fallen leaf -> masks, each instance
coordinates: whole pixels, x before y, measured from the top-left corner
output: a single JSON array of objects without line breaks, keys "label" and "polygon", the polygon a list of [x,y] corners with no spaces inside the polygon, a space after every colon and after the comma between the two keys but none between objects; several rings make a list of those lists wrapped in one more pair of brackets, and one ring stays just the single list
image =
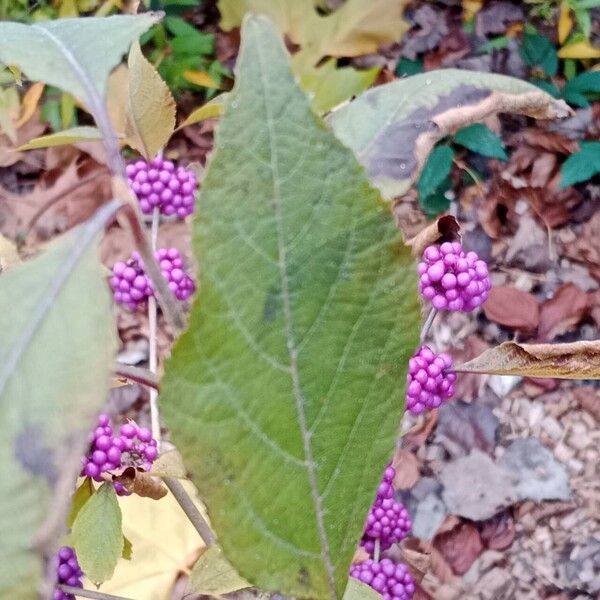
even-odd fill
[{"label": "fallen leaf", "polygon": [[395,452],[392,464],[396,471],[396,474],[393,483],[395,489],[404,490],[412,488],[420,477],[418,460],[413,453],[399,447]]},{"label": "fallen leaf", "polygon": [[592,305],[592,298],[573,283],[566,283],[559,288],[551,299],[545,301],[540,308],[540,320],[538,330],[539,341],[549,341],[574,329],[589,312]]},{"label": "fallen leaf", "polygon": [[526,331],[533,331],[538,327],[539,321],[539,306],[537,301],[532,294],[519,290],[512,286],[494,286],[490,291],[487,301],[483,304],[483,308],[485,315],[489,320],[508,328]]},{"label": "fallen leaf", "polygon": [[484,548],[478,529],[474,524],[462,521],[455,528],[450,531],[439,534],[433,539],[433,544],[451,567],[453,571],[456,575],[464,575],[481,553]]},{"label": "fallen leaf", "polygon": [[573,343],[553,344],[520,344],[513,342],[505,342],[484,352],[476,358],[461,365],[455,365],[455,372],[485,373],[503,375],[517,375],[535,377],[547,377],[563,379],[600,379],[600,341],[582,341]]},{"label": "fallen leaf", "polygon": [[467,403],[460,400],[442,405],[438,412],[438,423],[435,436],[436,442],[442,444],[452,457],[469,454],[473,448],[477,448],[491,455],[496,445],[496,438],[499,422],[491,409],[479,403]]},{"label": "fallen leaf", "polygon": [[[158,502],[134,495],[118,498],[123,516],[123,532],[126,538],[130,540],[133,548],[133,561],[119,561],[112,578],[103,584],[102,592],[143,600],[171,600],[171,592],[173,585],[180,574],[189,572],[204,545],[197,532],[173,497],[170,493]],[[203,514],[204,510],[197,498],[196,491],[190,482],[184,480],[183,485]]]},{"label": "fallen leaf", "polygon": [[[471,401],[479,398],[484,385],[485,385],[486,378],[479,375],[467,373],[456,379],[455,386],[455,397],[460,398],[466,401]],[[472,334],[463,342],[462,347],[452,351],[453,360],[455,364],[468,361],[474,358],[490,347],[479,335]]]},{"label": "fallen leaf", "polygon": [[586,265],[592,275],[596,280],[600,281],[600,243],[597,241],[600,240],[600,211],[596,211],[592,217],[583,226],[582,230],[573,242],[565,245],[565,254],[570,257]]},{"label": "fallen leaf", "polygon": [[489,456],[478,449],[474,449],[470,454],[445,464],[440,471],[439,479],[444,487],[442,497],[450,512],[472,520],[479,521],[488,519],[502,509],[512,505],[517,499],[517,495],[514,485],[514,477],[509,471],[492,460]]},{"label": "fallen leaf", "polygon": [[597,48],[591,45],[590,41],[582,40],[562,47],[558,52],[558,57],[565,59],[587,59],[600,58],[600,48]]},{"label": "fallen leaf", "polygon": [[431,564],[431,552],[421,540],[412,537],[403,541],[402,545],[397,547],[403,562],[409,566],[411,573],[417,582],[421,582],[425,574],[430,570]]},{"label": "fallen leaf", "polygon": [[486,548],[494,550],[504,550],[510,546],[514,540],[516,533],[514,521],[508,510],[505,510],[486,521],[480,524],[480,536],[483,543]]},{"label": "fallen leaf", "polygon": [[575,387],[573,393],[580,406],[589,413],[600,423],[600,396],[595,388],[591,386],[582,386],[580,387]]},{"label": "fallen leaf", "polygon": [[560,5],[558,24],[558,39],[560,44],[562,45],[568,37],[574,25],[574,21],[571,13],[571,9],[567,0],[563,0]]},{"label": "fallen leaf", "polygon": [[407,432],[404,435],[402,439],[404,448],[410,449],[417,448],[423,445],[429,437],[437,424],[437,411],[431,411],[425,414],[425,418]]},{"label": "fallen leaf", "polygon": [[460,225],[454,216],[450,215],[442,215],[412,238],[406,241],[406,244],[411,247],[412,254],[415,258],[420,259],[425,249],[432,244],[440,244],[447,241],[460,241]]},{"label": "fallen leaf", "polygon": [[532,438],[514,440],[506,450],[498,463],[516,477],[515,490],[519,500],[531,500],[535,501],[550,500],[567,500],[572,496],[568,484],[569,479],[565,467],[554,458],[553,454],[536,439]]},{"label": "fallen leaf", "polygon": [[508,138],[507,145],[517,149],[526,146],[544,151],[562,154],[567,156],[577,151],[579,146],[576,141],[558,133],[537,127],[532,127],[520,130]]}]

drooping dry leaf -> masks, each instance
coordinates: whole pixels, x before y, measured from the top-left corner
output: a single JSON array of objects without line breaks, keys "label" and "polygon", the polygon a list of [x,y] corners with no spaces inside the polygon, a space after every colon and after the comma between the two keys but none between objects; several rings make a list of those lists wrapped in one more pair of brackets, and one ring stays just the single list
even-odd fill
[{"label": "drooping dry leaf", "polygon": [[454,216],[450,215],[445,215],[440,217],[426,227],[414,237],[406,241],[406,244],[411,247],[412,254],[415,258],[420,259],[426,247],[433,244],[439,244],[448,241],[460,240],[460,225]]},{"label": "drooping dry leaf", "polygon": [[483,306],[484,313],[489,320],[508,328],[526,331],[533,331],[538,327],[539,321],[539,306],[537,301],[533,295],[519,290],[512,286],[494,286],[490,291],[489,297]]},{"label": "drooping dry leaf", "polygon": [[[171,592],[174,582],[181,573],[189,573],[203,546],[202,540],[177,503],[170,493],[158,502],[134,495],[118,498],[123,516],[123,532],[125,537],[131,541],[134,556],[132,561],[119,561],[112,578],[103,584],[101,592],[142,600],[171,600]],[[182,484],[204,514],[204,509],[197,500],[196,492],[191,483],[185,480]]]},{"label": "drooping dry leaf", "polygon": [[540,310],[540,320],[538,330],[538,336],[541,341],[549,341],[560,335],[572,330],[588,314],[592,304],[592,298],[573,283],[566,283],[559,288],[553,297],[542,304]]},{"label": "drooping dry leaf", "polygon": [[160,499],[167,495],[167,489],[160,480],[155,480],[151,474],[138,470],[133,467],[127,467],[121,474],[113,477],[113,481],[121,483],[126,490],[141,497],[150,498],[156,500]]},{"label": "drooping dry leaf", "polygon": [[454,368],[458,372],[485,373],[503,375],[517,375],[535,377],[547,377],[565,379],[600,379],[600,341],[582,341],[573,343],[555,344],[519,344],[515,342],[505,342],[484,352],[476,358]]},{"label": "drooping dry leaf", "polygon": [[573,393],[580,406],[594,417],[600,425],[600,396],[595,388],[590,386],[583,386],[581,387],[576,387],[573,391]]},{"label": "drooping dry leaf", "polygon": [[434,538],[433,543],[456,575],[464,575],[468,570],[481,553],[484,548],[478,529],[474,524],[462,521],[456,527],[451,530],[439,534]]},{"label": "drooping dry leaf", "polygon": [[175,128],[175,103],[170,91],[155,69],[144,57],[138,43],[133,43],[128,58],[129,78],[129,91],[125,127],[126,143],[138,151],[148,160],[154,158],[160,148],[167,143]]}]

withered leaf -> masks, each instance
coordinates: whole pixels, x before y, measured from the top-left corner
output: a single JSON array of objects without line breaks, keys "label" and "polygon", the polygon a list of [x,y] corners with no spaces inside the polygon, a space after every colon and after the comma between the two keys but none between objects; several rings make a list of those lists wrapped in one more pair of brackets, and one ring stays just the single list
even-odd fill
[{"label": "withered leaf", "polygon": [[588,313],[591,308],[592,298],[575,284],[567,283],[560,287],[552,298],[544,302],[540,309],[540,321],[538,329],[538,335],[541,340],[548,341],[573,329]]},{"label": "withered leaf", "polygon": [[503,550],[509,547],[512,543],[515,537],[516,533],[514,521],[509,511],[505,510],[485,522],[480,524],[480,537],[486,548],[496,550]]},{"label": "withered leaf", "polygon": [[505,342],[493,348],[488,349],[476,358],[454,368],[456,372],[485,373],[503,375],[516,375],[536,377],[547,377],[565,379],[600,379],[600,340],[557,344],[519,344],[515,342]]},{"label": "withered leaf", "polygon": [[439,244],[448,241],[460,240],[460,225],[454,216],[450,215],[443,215],[426,227],[415,236],[405,243],[411,247],[411,251],[415,258],[420,259],[425,249],[432,244]]},{"label": "withered leaf", "polygon": [[474,524],[462,521],[456,527],[449,531],[439,534],[434,538],[433,543],[456,575],[464,575],[468,570],[481,553],[484,548],[480,535],[477,528]]},{"label": "withered leaf", "polygon": [[521,291],[511,286],[496,286],[491,289],[488,299],[483,306],[484,314],[489,320],[508,328],[526,331],[533,331],[538,327],[539,321],[539,306],[537,301],[534,296],[526,292]]},{"label": "withered leaf", "polygon": [[154,479],[150,474],[132,467],[127,467],[121,474],[113,477],[113,481],[121,483],[129,492],[136,494],[142,497],[148,497],[157,500],[163,497],[167,494],[167,489],[161,482]]},{"label": "withered leaf", "polygon": [[413,453],[403,448],[398,448],[395,453],[392,464],[396,471],[394,482],[394,489],[404,490],[412,488],[420,477],[419,466],[419,462]]}]

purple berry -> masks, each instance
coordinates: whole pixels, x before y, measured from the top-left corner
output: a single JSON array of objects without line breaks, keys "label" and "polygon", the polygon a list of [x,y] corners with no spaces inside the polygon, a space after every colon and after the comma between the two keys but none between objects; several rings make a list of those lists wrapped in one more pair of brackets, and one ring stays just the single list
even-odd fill
[{"label": "purple berry", "polygon": [[375,540],[379,540],[380,544],[380,550],[385,550],[406,538],[412,527],[412,523],[409,515],[406,509],[402,504],[391,498],[386,498],[379,503],[374,505],[369,512],[361,544],[368,553],[373,554],[375,547]]},{"label": "purple berry", "polygon": [[411,600],[415,591],[415,582],[406,565],[401,563],[395,563],[388,558],[384,558],[379,562],[369,559],[359,564],[352,565],[349,572],[350,576],[368,585],[383,596],[384,600]]},{"label": "purple berry", "polygon": [[154,208],[158,208],[163,216],[175,216],[182,219],[193,213],[195,206],[195,195],[198,185],[197,179],[193,171],[180,166],[176,167],[173,163],[160,157],[157,157],[148,163],[143,160],[139,160],[129,164],[126,169],[129,185],[138,198],[141,210],[146,214],[151,214]]},{"label": "purple berry", "polygon": [[66,546],[59,549],[54,559],[56,567],[57,582],[57,586],[54,591],[53,596],[54,600],[75,600],[75,596],[71,594],[62,591],[58,585],[63,584],[80,588],[84,587],[81,581],[83,573],[79,566],[74,550]]},{"label": "purple berry", "polygon": [[152,437],[150,430],[143,427],[138,427],[135,423],[131,422],[121,426],[120,431],[120,438],[122,442],[123,448],[121,455],[121,466],[132,466],[146,471],[150,470],[152,464],[158,455],[157,442]]},{"label": "purple berry", "polygon": [[420,277],[420,293],[425,299],[430,300],[433,307],[439,310],[444,310],[470,312],[485,302],[489,294],[491,284],[486,263],[473,252],[465,253],[460,243],[455,241],[427,247],[418,266],[418,273]]},{"label": "purple berry", "polygon": [[425,410],[439,407],[442,403],[454,395],[454,383],[457,375],[451,371],[453,364],[451,357],[447,353],[434,354],[428,346],[422,346],[409,361],[409,368],[407,376],[406,407],[410,412],[416,415],[421,413]]}]

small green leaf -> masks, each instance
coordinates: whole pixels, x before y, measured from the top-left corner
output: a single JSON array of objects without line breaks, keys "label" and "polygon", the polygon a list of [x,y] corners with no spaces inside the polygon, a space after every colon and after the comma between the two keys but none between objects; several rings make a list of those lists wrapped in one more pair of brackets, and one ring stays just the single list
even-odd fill
[{"label": "small green leaf", "polygon": [[542,79],[532,78],[529,82],[538,87],[555,98],[560,98],[561,94],[561,90],[557,86],[550,82]]},{"label": "small green leaf", "polygon": [[496,158],[506,160],[507,158],[503,143],[499,136],[490,130],[486,125],[479,123],[462,128],[455,134],[454,138],[455,142],[474,152],[490,158]]},{"label": "small green leaf", "polygon": [[177,131],[185,127],[202,121],[208,119],[222,116],[224,111],[227,93],[223,93],[196,109],[178,126]]},{"label": "small green leaf", "polygon": [[205,551],[195,563],[190,576],[189,588],[192,593],[213,596],[219,596],[245,588],[250,587],[250,584],[240,576],[227,560],[219,546],[211,546]]},{"label": "small green leaf", "polygon": [[347,586],[342,600],[382,600],[382,596],[379,594],[372,588],[366,584],[351,577],[348,580]]},{"label": "small green leaf", "polygon": [[548,76],[555,76],[558,70],[558,58],[556,50],[548,38],[537,33],[526,32],[523,38],[523,42],[521,48],[521,56],[527,65],[540,67]]},{"label": "small green leaf", "polygon": [[81,509],[72,527],[72,540],[80,566],[90,580],[98,585],[110,578],[123,551],[125,542],[122,530],[122,517],[116,494],[112,483],[105,482]]},{"label": "small green leaf", "polygon": [[561,176],[559,188],[563,189],[569,186],[589,180],[594,176],[600,172],[600,142],[581,142],[579,151],[571,155],[563,164],[561,168]]},{"label": "small green leaf", "polygon": [[133,549],[131,541],[127,538],[128,537],[123,536],[124,543],[123,546],[122,555],[121,555],[123,559],[127,560],[131,560],[132,558]]},{"label": "small green leaf", "polygon": [[71,509],[67,521],[68,528],[71,528],[77,516],[81,509],[93,494],[96,492],[91,478],[86,477],[82,483],[77,489],[73,495],[71,503]]},{"label": "small green leaf", "polygon": [[417,59],[413,60],[402,57],[398,62],[395,69],[395,74],[400,77],[409,76],[414,75],[423,71],[423,64],[421,60]]},{"label": "small green leaf", "polygon": [[417,187],[420,198],[425,198],[433,194],[447,178],[451,170],[454,157],[454,153],[451,147],[446,144],[439,144],[430,154],[418,180]]},{"label": "small green leaf", "polygon": [[101,141],[102,137],[98,129],[90,126],[80,126],[32,139],[18,148],[19,151],[29,150],[64,145],[74,144],[79,142],[92,141]]},{"label": "small green leaf", "polygon": [[447,178],[435,192],[423,198],[419,196],[419,204],[427,216],[429,218],[433,218],[448,210],[450,206],[450,201],[445,194],[448,190],[450,186],[450,178]]},{"label": "small green leaf", "polygon": [[589,106],[589,102],[588,95],[592,100],[596,100],[600,95],[600,71],[589,71],[579,75],[567,82],[562,91],[562,95],[565,100],[570,103],[579,106]]}]

